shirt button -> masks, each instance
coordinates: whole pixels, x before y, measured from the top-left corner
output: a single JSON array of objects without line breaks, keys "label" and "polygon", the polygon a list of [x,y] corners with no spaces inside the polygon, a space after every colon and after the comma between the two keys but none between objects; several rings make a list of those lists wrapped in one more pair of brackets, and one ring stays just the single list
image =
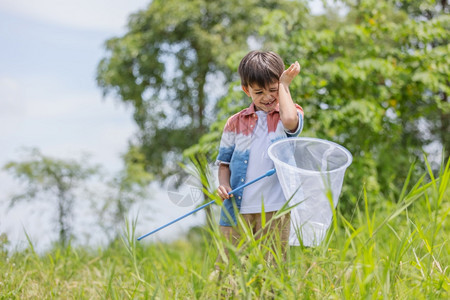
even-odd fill
[{"label": "shirt button", "polygon": [[244,163],[247,164],[248,162],[249,161],[245,160]]},{"label": "shirt button", "polygon": [[238,196],[238,199],[241,199],[241,196]]},{"label": "shirt button", "polygon": [[244,182],[244,178],[243,179],[242,177],[241,182]]}]

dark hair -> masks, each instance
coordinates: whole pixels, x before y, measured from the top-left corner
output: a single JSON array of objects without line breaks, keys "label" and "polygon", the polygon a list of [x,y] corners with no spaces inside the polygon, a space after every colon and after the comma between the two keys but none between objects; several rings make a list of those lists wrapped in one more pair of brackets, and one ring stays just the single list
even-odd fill
[{"label": "dark hair", "polygon": [[252,86],[254,83],[261,87],[266,87],[271,84],[278,81],[280,76],[284,71],[284,63],[281,57],[276,53],[269,51],[265,52],[261,51],[251,51],[241,60],[238,71],[241,79],[241,85],[246,86]]}]

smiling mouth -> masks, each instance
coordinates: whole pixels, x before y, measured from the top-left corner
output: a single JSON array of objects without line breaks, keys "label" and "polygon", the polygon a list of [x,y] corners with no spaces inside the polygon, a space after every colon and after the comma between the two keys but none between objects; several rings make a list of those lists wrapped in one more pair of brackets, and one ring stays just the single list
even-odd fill
[{"label": "smiling mouth", "polygon": [[273,104],[275,104],[273,103],[277,100],[275,99],[271,101],[266,103],[263,103],[263,105],[267,106],[271,106]]}]

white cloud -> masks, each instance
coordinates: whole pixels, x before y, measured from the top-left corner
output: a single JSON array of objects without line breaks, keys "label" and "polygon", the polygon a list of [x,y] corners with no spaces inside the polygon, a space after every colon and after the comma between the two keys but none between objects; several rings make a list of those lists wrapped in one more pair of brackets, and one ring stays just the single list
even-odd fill
[{"label": "white cloud", "polygon": [[115,31],[122,30],[126,24],[129,14],[137,11],[146,7],[152,1],[148,0],[80,0],[76,1],[54,0],[28,1],[30,0],[2,0],[0,3],[0,10],[7,12],[61,25],[75,28],[108,31]]}]

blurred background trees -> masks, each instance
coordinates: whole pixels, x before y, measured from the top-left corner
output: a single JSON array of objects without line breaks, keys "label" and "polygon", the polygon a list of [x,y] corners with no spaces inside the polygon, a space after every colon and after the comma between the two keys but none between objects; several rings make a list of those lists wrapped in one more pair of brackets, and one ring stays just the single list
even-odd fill
[{"label": "blurred background trees", "polygon": [[306,29],[281,37],[277,49],[283,57],[298,57],[303,64],[301,80],[293,92],[304,107],[306,122],[304,135],[333,140],[347,147],[355,157],[346,181],[348,194],[357,197],[361,189],[361,180],[369,192],[385,194],[396,193],[404,180],[412,161],[422,157],[422,150],[437,157],[444,146],[446,160],[450,149],[449,105],[449,38],[450,20],[446,1],[343,1],[346,12],[343,16],[329,9],[325,15],[313,18]]},{"label": "blurred background trees", "polygon": [[[93,225],[98,226],[101,231],[95,234],[93,227],[88,234],[88,239],[95,235],[105,237],[107,242],[111,242],[119,237],[131,207],[138,202],[149,198],[149,185],[153,177],[146,171],[143,163],[144,155],[134,148],[130,148],[128,152],[122,156],[124,163],[123,169],[114,175],[104,174],[101,166],[91,164],[86,156],[79,159],[60,159],[43,154],[39,149],[26,149],[22,159],[18,161],[9,161],[2,167],[22,184],[22,190],[11,197],[9,204],[11,208],[24,201],[39,203],[50,203],[49,213],[58,232],[58,243],[63,247],[67,246],[71,241],[76,240],[74,234],[76,221],[88,216],[79,213],[92,212],[95,220]],[[38,215],[46,215],[40,205]]]},{"label": "blurred background trees", "polygon": [[91,205],[93,209],[98,217],[98,224],[109,241],[113,241],[120,236],[121,230],[125,227],[125,223],[131,207],[135,204],[152,198],[149,189],[150,182],[155,178],[145,170],[145,155],[135,147],[130,147],[127,153],[122,156],[124,164],[123,168],[116,174],[103,180],[104,189],[100,193],[98,190],[92,193],[92,198],[98,201],[91,201]]},{"label": "blurred background trees", "polygon": [[63,160],[47,156],[43,154],[37,149],[30,149],[25,158],[21,161],[12,161],[7,163],[3,168],[24,184],[24,191],[15,195],[11,199],[10,206],[14,206],[21,201],[38,201],[49,202],[56,208],[54,221],[58,230],[59,242],[62,247],[66,247],[72,236],[72,225],[77,188],[85,185],[88,179],[99,173],[98,166],[90,166],[84,158],[79,161],[73,160]]}]

